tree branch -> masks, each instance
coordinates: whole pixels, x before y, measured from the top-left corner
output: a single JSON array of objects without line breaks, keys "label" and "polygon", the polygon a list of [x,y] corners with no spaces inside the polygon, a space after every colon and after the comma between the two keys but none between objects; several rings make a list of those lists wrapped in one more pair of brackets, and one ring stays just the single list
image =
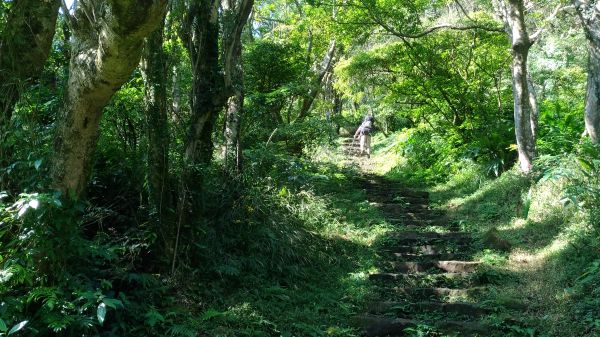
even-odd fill
[{"label": "tree branch", "polygon": [[556,7],[550,16],[549,16],[543,21],[541,26],[537,31],[530,35],[530,39],[532,44],[535,43],[546,30],[548,28],[548,24],[554,20],[559,14],[570,9],[576,8],[572,5],[567,6],[560,4],[556,6]]},{"label": "tree branch", "polygon": [[416,33],[407,33],[401,32],[392,27],[388,24],[376,16],[373,12],[372,8],[365,7],[374,22],[378,24],[387,31],[393,35],[403,39],[415,39],[423,37],[436,32],[439,30],[455,30],[459,31],[474,30],[481,30],[490,32],[505,33],[504,27],[491,27],[475,23],[470,25],[462,26],[450,24],[442,24],[430,27],[420,32]]},{"label": "tree branch", "polygon": [[388,24],[378,19],[372,15],[372,19],[383,28],[391,34],[401,38],[412,39],[420,38],[426,36],[435,32],[439,30],[445,30],[443,29],[452,30],[462,31],[471,30],[481,30],[491,32],[505,33],[504,28],[498,27],[490,27],[476,24],[472,25],[463,26],[459,26],[448,24],[444,24],[431,27],[421,32],[412,34],[400,32],[395,29]]}]

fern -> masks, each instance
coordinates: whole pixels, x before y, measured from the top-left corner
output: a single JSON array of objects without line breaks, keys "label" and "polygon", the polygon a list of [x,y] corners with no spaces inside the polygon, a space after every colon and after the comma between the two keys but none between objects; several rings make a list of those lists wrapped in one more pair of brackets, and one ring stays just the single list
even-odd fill
[{"label": "fern", "polygon": [[170,327],[167,331],[168,335],[176,337],[176,336],[189,337],[196,337],[196,331],[190,327],[186,325],[177,324]]}]

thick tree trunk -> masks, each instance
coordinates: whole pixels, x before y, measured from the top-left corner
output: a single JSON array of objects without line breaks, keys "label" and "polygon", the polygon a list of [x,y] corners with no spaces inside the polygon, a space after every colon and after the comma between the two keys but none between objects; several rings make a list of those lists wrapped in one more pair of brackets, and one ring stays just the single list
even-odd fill
[{"label": "thick tree trunk", "polygon": [[226,145],[225,158],[225,167],[232,171],[241,172],[241,152],[240,135],[244,98],[244,88],[242,58],[242,49],[241,36],[253,6],[254,0],[222,0],[224,36],[223,41],[223,57],[225,80],[225,87],[234,94],[229,98],[227,104],[225,133],[224,133]]},{"label": "thick tree trunk", "polygon": [[585,109],[585,122],[586,132],[594,143],[600,142],[600,47],[600,5],[597,1],[585,0],[572,0],[574,4],[582,23],[589,46],[588,73],[587,91]]},{"label": "thick tree trunk", "polygon": [[165,13],[167,0],[116,0],[94,1],[79,1],[74,17],[74,25],[69,77],[65,95],[64,107],[59,117],[55,140],[55,154],[52,173],[55,187],[64,194],[77,198],[83,195],[91,173],[99,130],[99,125],[103,109],[114,93],[129,77],[139,62],[144,39],[158,27]]},{"label": "thick tree trunk", "polygon": [[148,37],[142,58],[141,66],[142,74],[145,84],[146,126],[148,145],[147,153],[149,202],[150,215],[157,228],[157,232],[162,240],[162,250],[167,251],[173,250],[170,242],[174,236],[168,225],[167,215],[172,206],[170,197],[169,174],[169,137],[167,103],[167,78],[168,72],[167,57],[163,49],[163,25]]},{"label": "thick tree trunk", "polygon": [[[212,144],[206,144],[208,137],[212,132],[216,115],[223,106],[226,98],[222,97],[223,79],[219,65],[219,27],[218,14],[219,0],[200,0],[190,5],[182,35],[190,56],[192,64],[193,79],[190,105],[192,112],[188,133],[185,143],[184,161],[186,166],[184,176],[188,175],[188,179],[198,182],[200,179],[193,179],[189,174],[195,170],[194,166],[210,163],[212,156]],[[187,182],[194,184],[191,180]]]},{"label": "thick tree trunk", "polygon": [[523,173],[530,173],[536,153],[535,141],[535,137],[537,130],[537,118],[538,112],[537,101],[531,80],[528,73],[528,53],[533,43],[528,34],[525,19],[525,8],[523,0],[508,0],[508,4],[501,0],[496,0],[495,4],[498,14],[504,22],[506,31],[512,46],[512,76],[514,107],[514,112],[515,132],[517,145],[519,165]]},{"label": "thick tree trunk", "polygon": [[532,120],[535,114],[535,109],[532,104],[529,88],[528,66],[527,65],[529,50],[532,44],[529,38],[525,22],[523,0],[509,0],[510,5],[509,16],[512,23],[512,54],[513,58],[512,67],[514,110],[515,128],[520,168],[525,173],[529,173],[532,167],[532,163],[535,156],[535,140],[533,130]]},{"label": "thick tree trunk", "polygon": [[[184,19],[184,25],[180,33],[188,51],[192,66],[193,80],[190,98],[191,115],[187,135],[185,139],[183,156],[184,164],[179,192],[178,209],[178,232],[182,225],[188,222],[189,217],[198,207],[198,195],[201,191],[202,181],[201,169],[212,160],[213,145],[211,137],[217,114],[226,102],[223,96],[223,77],[220,71],[219,62],[219,22],[218,18],[219,0],[200,0],[189,3]],[[175,266],[175,252],[172,268]]]},{"label": "thick tree trunk", "polygon": [[318,75],[311,87],[308,93],[304,98],[297,119],[300,121],[304,119],[308,114],[312,106],[314,101],[322,88],[322,84],[326,74],[330,71],[333,65],[333,60],[335,55],[336,47],[336,40],[331,40],[328,50],[321,63]]},{"label": "thick tree trunk", "polygon": [[593,143],[598,143],[600,140],[600,49],[599,45],[593,46],[590,43],[590,51],[588,65],[588,72],[587,91],[585,109],[585,121],[586,131]]},{"label": "thick tree trunk", "polygon": [[0,39],[0,167],[4,166],[11,159],[11,147],[6,142],[6,138],[10,129],[9,124],[12,117],[14,106],[18,100],[22,91],[32,84],[34,80],[38,78],[48,57],[52,41],[55,33],[58,11],[60,0],[43,1],[37,0],[14,0]]}]

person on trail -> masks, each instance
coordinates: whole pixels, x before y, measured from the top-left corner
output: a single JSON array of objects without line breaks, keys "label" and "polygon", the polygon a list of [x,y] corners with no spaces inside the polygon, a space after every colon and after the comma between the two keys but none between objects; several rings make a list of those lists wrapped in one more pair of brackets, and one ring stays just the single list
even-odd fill
[{"label": "person on trail", "polygon": [[362,155],[366,152],[368,158],[370,158],[371,146],[371,134],[373,126],[374,119],[372,115],[367,115],[362,123],[355,132],[354,137],[355,140],[360,137],[360,154]]}]

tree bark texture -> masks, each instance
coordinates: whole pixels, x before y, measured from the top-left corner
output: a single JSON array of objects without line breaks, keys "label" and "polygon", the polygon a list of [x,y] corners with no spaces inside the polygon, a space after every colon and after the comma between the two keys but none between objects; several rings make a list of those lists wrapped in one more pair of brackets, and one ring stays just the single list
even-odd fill
[{"label": "tree bark texture", "polygon": [[129,77],[138,64],[142,50],[144,39],[158,27],[165,14],[167,0],[112,0],[98,1],[88,0],[79,2],[73,18],[73,35],[69,77],[62,111],[59,117],[55,139],[55,155],[52,172],[55,187],[66,195],[78,198],[82,196],[90,176],[99,132],[99,125],[103,109],[113,95]]},{"label": "tree bark texture", "polygon": [[55,32],[60,0],[43,1],[37,0],[14,0],[0,39],[0,157],[3,162],[8,156],[4,143],[8,130],[8,126],[12,117],[14,106],[18,100],[22,91],[38,78],[48,57]]},{"label": "tree bark texture", "polygon": [[225,157],[225,167],[232,171],[241,172],[241,158],[240,135],[244,98],[244,86],[242,56],[242,49],[241,36],[245,25],[252,10],[254,0],[223,0],[221,5],[223,14],[223,58],[225,82],[225,87],[233,94],[228,100],[226,108],[226,123],[224,136],[226,144]]},{"label": "tree bark texture", "polygon": [[149,195],[149,206],[152,219],[156,219],[157,231],[161,237],[165,248],[171,246],[169,242],[173,236],[167,225],[167,215],[171,207],[169,179],[169,136],[167,102],[167,79],[168,73],[167,56],[163,49],[164,23],[148,37],[142,57],[141,65],[142,75],[145,85],[146,127],[148,143],[147,156],[148,173],[147,171]]},{"label": "tree bark texture", "polygon": [[586,132],[594,143],[598,143],[600,136],[600,35],[600,3],[596,0],[573,0],[573,3],[581,20],[589,46],[588,73],[587,89],[584,119],[585,123]]},{"label": "tree bark texture", "polygon": [[201,0],[193,2],[189,5],[182,34],[183,39],[188,51],[192,65],[193,79],[190,105],[191,109],[191,119],[185,143],[185,150],[184,157],[186,170],[194,170],[193,166],[210,163],[212,156],[213,145],[211,139],[216,115],[225,103],[227,98],[223,92],[223,78],[219,64],[219,23],[218,16],[219,0]]},{"label": "tree bark texture", "polygon": [[519,166],[522,172],[529,173],[531,170],[536,152],[535,143],[535,136],[537,125],[537,100],[533,91],[533,87],[528,74],[528,53],[533,43],[529,37],[525,21],[525,8],[523,0],[508,0],[508,4],[501,0],[495,2],[496,8],[503,21],[512,46],[512,76],[514,107],[514,112],[515,132],[517,145]]},{"label": "tree bark texture", "polygon": [[311,108],[314,101],[322,88],[322,84],[326,74],[330,71],[333,66],[333,62],[336,50],[336,41],[331,39],[328,50],[321,63],[319,71],[317,76],[308,93],[304,98],[298,115],[298,120],[300,121],[304,119],[308,114]]}]

